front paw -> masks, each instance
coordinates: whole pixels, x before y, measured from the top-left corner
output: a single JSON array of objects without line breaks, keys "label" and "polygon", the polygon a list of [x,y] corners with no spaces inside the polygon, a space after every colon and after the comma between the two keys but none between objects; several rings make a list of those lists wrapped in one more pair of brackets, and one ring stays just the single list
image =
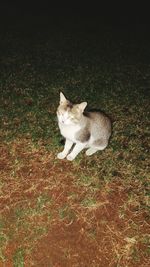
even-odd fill
[{"label": "front paw", "polygon": [[75,157],[73,155],[69,154],[67,157],[67,160],[71,161],[74,160]]},{"label": "front paw", "polygon": [[60,159],[64,159],[66,155],[62,152],[61,152],[57,154],[57,158]]}]

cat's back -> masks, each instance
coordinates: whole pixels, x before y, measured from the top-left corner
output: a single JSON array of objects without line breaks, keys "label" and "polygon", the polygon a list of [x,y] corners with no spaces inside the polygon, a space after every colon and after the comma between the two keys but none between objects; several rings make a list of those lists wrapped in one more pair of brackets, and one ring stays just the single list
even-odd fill
[{"label": "cat's back", "polygon": [[84,116],[88,119],[90,125],[91,131],[93,128],[93,131],[99,131],[99,130],[104,132],[108,132],[106,133],[111,134],[111,121],[109,117],[105,114],[103,112],[97,111],[88,111],[90,112],[85,112]]},{"label": "cat's back", "polygon": [[106,124],[104,123],[108,124],[106,123],[110,124],[109,123],[111,124],[111,122],[108,116],[102,112],[100,111],[88,111],[90,112],[85,112],[84,115],[86,117],[93,123],[100,123],[104,124],[102,123]]}]

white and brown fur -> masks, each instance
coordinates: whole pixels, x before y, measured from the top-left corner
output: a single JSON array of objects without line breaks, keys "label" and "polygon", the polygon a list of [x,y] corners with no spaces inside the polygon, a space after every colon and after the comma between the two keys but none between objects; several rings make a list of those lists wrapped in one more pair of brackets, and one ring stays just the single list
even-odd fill
[{"label": "white and brown fur", "polygon": [[111,135],[111,121],[107,116],[100,112],[84,112],[88,102],[83,102],[79,104],[73,104],[68,100],[66,98],[62,92],[60,94],[60,103],[58,107],[57,112],[58,123],[62,136],[66,139],[64,148],[62,152],[58,153],[57,157],[60,159],[64,159],[65,157],[69,160],[72,161],[83,149],[87,148],[86,155],[90,156],[96,152],[96,151],[105,149],[107,147],[109,139]]}]

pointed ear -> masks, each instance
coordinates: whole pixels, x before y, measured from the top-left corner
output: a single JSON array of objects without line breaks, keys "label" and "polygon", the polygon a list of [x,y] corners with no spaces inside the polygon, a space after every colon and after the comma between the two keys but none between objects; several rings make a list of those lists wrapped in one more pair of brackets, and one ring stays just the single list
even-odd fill
[{"label": "pointed ear", "polygon": [[87,105],[87,102],[83,102],[78,105],[79,109],[83,112]]},{"label": "pointed ear", "polygon": [[60,104],[62,104],[66,102],[67,100],[63,93],[61,91],[60,94]]}]

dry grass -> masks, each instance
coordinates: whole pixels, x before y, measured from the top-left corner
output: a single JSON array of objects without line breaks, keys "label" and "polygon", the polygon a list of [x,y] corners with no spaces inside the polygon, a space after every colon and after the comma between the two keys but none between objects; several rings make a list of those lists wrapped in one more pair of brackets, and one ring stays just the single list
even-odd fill
[{"label": "dry grass", "polygon": [[[115,64],[107,63],[109,47],[109,43],[102,30],[104,44],[98,40],[94,47],[92,41],[93,35],[85,32],[82,37],[76,33],[76,44],[72,33],[68,39],[65,30],[59,41],[54,34],[52,42],[50,37],[41,36],[40,41],[35,35],[31,37],[32,44],[28,52],[28,35],[23,38],[14,31],[11,36],[9,32],[3,40],[2,57],[0,93],[2,106],[0,110],[1,121],[0,170],[0,266],[59,266],[63,267],[70,266],[87,266],[96,267],[100,266],[121,267],[146,267],[150,266],[149,255],[150,250],[149,183],[149,161],[148,157],[149,145],[149,106],[148,93],[146,85],[149,77],[149,65],[136,60],[129,55],[124,62],[122,55],[120,44],[110,36],[112,50],[108,57]],[[83,152],[74,162],[61,161],[56,159],[57,152],[61,150],[60,137],[56,119],[55,112],[58,101],[59,90],[64,91],[72,100],[79,101],[87,100],[90,107],[101,107],[113,118],[113,134],[109,145],[107,149],[87,158]],[[12,45],[11,55],[7,56],[6,49],[11,39]],[[70,53],[65,50],[67,40],[70,40]],[[120,59],[120,63],[115,63],[116,52]],[[135,54],[139,46],[134,42]],[[69,57],[72,52],[77,59]],[[17,45],[17,50],[13,48],[13,43]],[[8,74],[13,67],[12,75]],[[92,51],[100,51],[96,55]],[[26,59],[23,55],[26,50]],[[46,45],[43,40],[47,38]]]}]

